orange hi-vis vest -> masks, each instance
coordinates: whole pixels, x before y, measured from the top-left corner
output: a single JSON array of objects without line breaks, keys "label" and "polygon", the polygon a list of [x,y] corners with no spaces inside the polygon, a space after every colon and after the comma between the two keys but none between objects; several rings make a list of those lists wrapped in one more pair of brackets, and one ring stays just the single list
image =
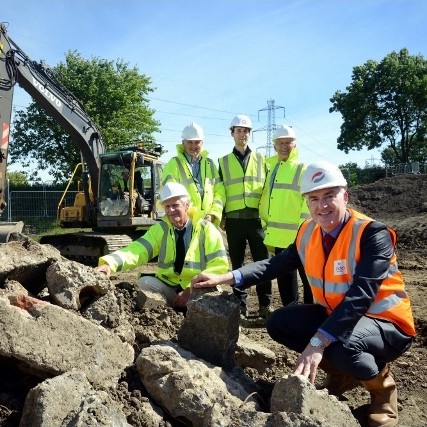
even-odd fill
[{"label": "orange hi-vis vest", "polygon": [[[298,233],[296,241],[297,249],[311,287],[315,303],[324,306],[329,314],[344,298],[346,293],[351,287],[356,267],[361,258],[360,242],[362,234],[366,226],[374,220],[356,211],[349,209],[350,218],[341,231],[328,257],[325,257],[322,245],[322,230],[312,219],[303,223]],[[410,302],[404,288],[403,278],[398,268],[395,252],[390,261],[389,269],[386,277],[381,283],[377,296],[366,313],[367,316],[393,322],[405,333],[411,336],[415,335],[414,322]],[[394,246],[396,243],[396,234],[392,229],[388,228]]]}]

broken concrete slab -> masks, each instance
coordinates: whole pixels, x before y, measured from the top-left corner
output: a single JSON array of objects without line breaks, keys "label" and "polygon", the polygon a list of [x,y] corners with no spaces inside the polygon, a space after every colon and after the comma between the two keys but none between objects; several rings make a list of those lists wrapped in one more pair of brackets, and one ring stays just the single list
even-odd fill
[{"label": "broken concrete slab", "polygon": [[77,310],[89,304],[100,296],[104,295],[113,288],[111,281],[103,275],[97,272],[92,268],[74,261],[69,261],[64,258],[53,263],[47,268],[46,275],[47,286],[53,302],[61,307],[69,309]]},{"label": "broken concrete slab", "polygon": [[187,313],[178,332],[178,342],[181,347],[215,365],[220,366],[226,369],[232,369],[235,364],[235,354],[239,332],[239,302],[235,296],[231,294],[219,291],[215,292],[202,292],[198,291],[193,293],[192,297],[187,304]]},{"label": "broken concrete slab", "polygon": [[326,390],[317,390],[304,376],[296,375],[291,375],[283,378],[276,382],[271,397],[271,412],[278,412],[296,413],[301,414],[319,421],[324,425],[335,427],[359,427],[359,423],[352,414],[348,406],[341,402],[334,396],[329,395]]},{"label": "broken concrete slab", "polygon": [[138,286],[137,298],[136,296],[136,301],[138,308],[143,309],[150,309],[162,307],[166,307],[168,304],[167,299],[163,295],[158,292],[154,292],[146,290],[141,290]]},{"label": "broken concrete slab", "polygon": [[[59,427],[82,426],[93,425],[93,418],[97,418],[97,425],[116,427],[130,427],[125,416],[117,405],[111,400],[106,392],[95,390],[82,372],[72,372],[57,376],[51,379],[46,380],[30,390],[26,398],[21,419],[20,426],[33,427],[54,426]],[[92,422],[88,423],[88,416]]]},{"label": "broken concrete slab", "polygon": [[195,426],[202,426],[205,415],[215,403],[221,404],[224,409],[242,407],[246,410],[259,410],[258,406],[254,400],[240,384],[230,378],[222,369],[202,360],[171,342],[166,342],[150,346],[142,350],[136,361],[136,367],[143,383],[150,395],[174,417]]},{"label": "broken concrete slab", "polygon": [[91,383],[95,385],[107,385],[116,382],[124,368],[133,363],[134,351],[130,345],[122,342],[118,336],[104,328],[100,327],[72,312],[59,307],[28,296],[24,294],[18,295],[14,293],[9,298],[3,294],[0,298],[0,356],[12,357],[28,368],[35,375],[45,378],[75,370],[79,370],[85,373]]},{"label": "broken concrete slab", "polygon": [[46,285],[46,272],[48,267],[54,262],[63,259],[59,251],[51,246],[47,245],[42,245],[28,238],[21,240],[0,244],[0,287],[4,287],[6,280],[14,280],[18,282],[34,295],[37,295]]}]

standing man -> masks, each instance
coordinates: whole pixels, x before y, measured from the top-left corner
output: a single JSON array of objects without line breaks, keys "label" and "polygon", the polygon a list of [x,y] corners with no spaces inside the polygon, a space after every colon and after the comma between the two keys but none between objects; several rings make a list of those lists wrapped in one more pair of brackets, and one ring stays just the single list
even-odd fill
[{"label": "standing man", "polygon": [[[232,119],[230,127],[231,135],[234,140],[234,147],[231,153],[219,159],[219,173],[224,185],[226,197],[225,206],[225,224],[229,253],[233,269],[237,269],[243,266],[247,242],[254,261],[268,258],[268,251],[263,242],[264,235],[259,214],[259,203],[267,171],[267,166],[264,156],[260,153],[255,153],[250,150],[248,143],[252,125],[251,120],[246,115],[238,115]],[[266,318],[271,311],[271,298],[272,286],[271,281],[268,280],[257,285],[256,290],[259,303],[259,316]],[[240,299],[241,307],[241,318],[248,318],[247,293],[244,289],[233,288],[234,294]]]},{"label": "standing man", "polygon": [[171,306],[178,309],[185,309],[190,293],[190,284],[192,278],[203,270],[219,273],[227,272],[229,268],[228,260],[222,237],[218,229],[212,224],[206,220],[193,221],[187,213],[190,205],[188,192],[185,187],[178,183],[171,182],[166,184],[160,192],[160,198],[166,214],[162,220],[150,227],[144,235],[127,246],[99,259],[99,266],[95,269],[109,276],[111,272],[126,271],[145,264],[154,258],[158,256],[158,266],[155,276],[142,276],[138,281],[138,286],[142,289],[157,292],[163,295]]},{"label": "standing man", "polygon": [[[281,125],[275,131],[273,135],[274,148],[278,154],[266,160],[270,168],[264,187],[260,202],[259,210],[265,233],[264,244],[277,254],[294,242],[298,229],[302,222],[310,217],[308,208],[304,198],[300,192],[301,179],[306,166],[299,162],[299,156],[296,141],[295,131],[291,126]],[[297,270],[293,270],[277,278],[278,288],[283,306],[298,303],[298,287]],[[303,285],[305,303],[311,303],[313,300],[308,281],[302,266],[298,271]]]},{"label": "standing man", "polygon": [[410,348],[415,334],[414,323],[410,301],[406,293],[402,275],[398,269],[396,253],[396,233],[385,225],[347,207],[348,200],[347,183],[340,170],[329,162],[319,161],[308,166],[302,180],[301,193],[305,195],[312,219],[304,222],[298,231],[296,241],[275,257],[246,266],[239,270],[216,276],[203,273],[193,279],[193,287],[213,286],[217,283],[246,287],[281,275],[304,265],[314,298],[314,304],[291,305],[278,309],[268,319],[267,330],[274,340],[300,353],[293,371],[314,381],[319,366],[334,377],[334,393],[339,394],[354,387],[356,378],[371,395],[367,426],[372,427],[385,426],[389,427],[398,425],[397,389],[388,365]]},{"label": "standing man", "polygon": [[161,180],[163,186],[168,182],[176,182],[180,183],[186,187],[189,193],[192,207],[197,211],[197,216],[213,223],[217,226],[220,224],[225,200],[225,193],[223,184],[218,174],[217,168],[213,160],[207,157],[208,153],[203,147],[204,133],[202,127],[196,123],[191,123],[183,129],[182,136],[182,143],[177,145],[177,156],[173,157],[164,167]]}]

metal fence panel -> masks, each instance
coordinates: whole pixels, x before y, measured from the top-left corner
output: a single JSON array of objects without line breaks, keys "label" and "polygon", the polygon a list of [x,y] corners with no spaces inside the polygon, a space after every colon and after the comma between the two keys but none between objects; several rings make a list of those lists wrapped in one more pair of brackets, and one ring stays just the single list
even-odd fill
[{"label": "metal fence panel", "polygon": [[[57,212],[58,204],[63,193],[62,191],[49,191],[45,190],[37,191],[24,191],[14,190],[9,193],[8,201],[6,209],[2,215],[2,220],[12,222],[23,221],[25,225],[24,229],[24,233],[28,235],[35,234],[39,234],[47,231],[58,224],[57,219]],[[69,191],[64,200],[62,207],[73,206],[77,191]]]}]

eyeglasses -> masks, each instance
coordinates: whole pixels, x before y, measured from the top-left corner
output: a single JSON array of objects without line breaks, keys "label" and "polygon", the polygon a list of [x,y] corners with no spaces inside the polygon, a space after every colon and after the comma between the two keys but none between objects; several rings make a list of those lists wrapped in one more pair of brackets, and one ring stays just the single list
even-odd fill
[{"label": "eyeglasses", "polygon": [[294,141],[278,141],[274,143],[276,144],[274,145],[281,146],[290,146],[294,144]]}]

